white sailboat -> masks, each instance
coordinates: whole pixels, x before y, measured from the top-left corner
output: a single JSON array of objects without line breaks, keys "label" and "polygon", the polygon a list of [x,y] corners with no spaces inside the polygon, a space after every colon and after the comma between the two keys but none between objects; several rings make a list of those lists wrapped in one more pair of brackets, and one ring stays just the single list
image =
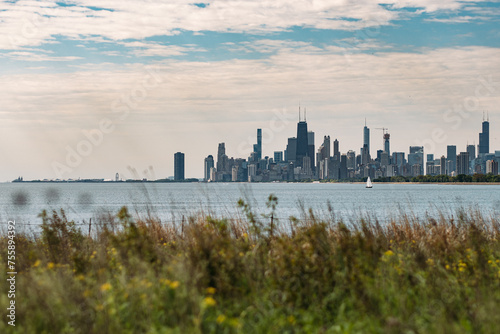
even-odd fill
[{"label": "white sailboat", "polygon": [[368,177],[366,185],[366,188],[372,188],[373,186],[372,182],[371,181],[370,177]]}]

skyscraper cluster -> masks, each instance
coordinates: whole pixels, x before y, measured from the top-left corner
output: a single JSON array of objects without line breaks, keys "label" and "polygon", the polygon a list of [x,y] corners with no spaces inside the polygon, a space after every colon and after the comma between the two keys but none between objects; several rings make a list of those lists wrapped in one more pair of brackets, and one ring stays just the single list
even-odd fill
[{"label": "skyscraper cluster", "polygon": [[477,148],[473,145],[468,145],[463,152],[457,152],[456,145],[448,145],[446,154],[435,158],[433,154],[424,155],[424,146],[410,146],[408,153],[402,152],[390,152],[390,135],[387,128],[376,128],[382,131],[383,149],[377,150],[376,155],[372,157],[370,145],[370,129],[365,121],[362,133],[362,146],[358,154],[353,150],[349,150],[345,153],[341,153],[339,139],[334,139],[332,144],[331,136],[325,135],[321,144],[316,151],[315,144],[315,133],[309,129],[304,113],[303,119],[299,109],[299,119],[295,137],[288,138],[284,151],[275,151],[272,157],[263,156],[262,137],[262,130],[257,128],[257,138],[252,151],[247,159],[228,157],[225,150],[225,143],[219,143],[216,162],[211,154],[206,157],[204,163],[204,177],[205,181],[222,182],[236,181],[241,182],[320,180],[357,179],[367,177],[374,179],[382,177],[404,176],[435,175],[445,174],[450,175],[482,173],[498,174],[498,166],[500,159],[500,150],[493,154],[489,152],[489,119],[483,119],[482,131],[479,135],[479,144]]}]

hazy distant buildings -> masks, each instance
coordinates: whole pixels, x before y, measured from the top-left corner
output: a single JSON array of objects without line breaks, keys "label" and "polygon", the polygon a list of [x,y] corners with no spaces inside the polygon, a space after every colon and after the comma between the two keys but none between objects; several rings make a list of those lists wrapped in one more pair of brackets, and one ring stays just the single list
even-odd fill
[{"label": "hazy distant buildings", "polygon": [[211,175],[211,171],[214,166],[214,159],[212,155],[209,155],[204,161],[204,180],[206,181],[210,180]]},{"label": "hazy distant buildings", "polygon": [[174,154],[174,180],[177,181],[181,181],[185,179],[185,173],[184,175],[185,169],[185,158],[184,153],[178,152]]},{"label": "hazy distant buildings", "polygon": [[[339,140],[335,139],[332,145],[330,136],[325,135],[319,148],[315,152],[315,133],[309,130],[305,118],[301,120],[300,113],[296,137],[288,138],[286,149],[282,151],[275,151],[273,157],[265,156],[262,149],[262,130],[257,128],[257,142],[253,147],[248,159],[230,158],[226,155],[225,144],[220,142],[217,153],[217,162],[211,154],[204,160],[204,179],[208,181],[231,182],[255,182],[296,181],[314,179],[327,180],[373,178],[400,176],[408,178],[425,174],[430,175],[446,174],[450,175],[480,173],[486,173],[497,174],[500,160],[500,151],[496,151],[495,154],[485,153],[476,154],[476,146],[467,144],[466,151],[457,155],[456,146],[448,144],[446,154],[436,159],[434,154],[427,154],[424,160],[424,146],[410,146],[408,155],[405,160],[405,152],[390,152],[390,137],[385,128],[376,128],[384,130],[384,136],[383,147],[376,147],[377,153],[373,160],[370,154],[370,129],[365,125],[363,129],[363,147],[358,155],[352,149],[343,154],[340,149]],[[489,121],[484,121],[481,136],[481,151],[489,152]],[[183,170],[184,158],[182,153],[178,152],[175,159],[175,180],[184,179]]]}]

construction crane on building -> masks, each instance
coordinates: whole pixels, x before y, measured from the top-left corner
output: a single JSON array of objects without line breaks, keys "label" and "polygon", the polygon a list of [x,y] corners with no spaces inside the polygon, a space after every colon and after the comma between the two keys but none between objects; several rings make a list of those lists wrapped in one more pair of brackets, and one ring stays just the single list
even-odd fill
[{"label": "construction crane on building", "polygon": [[389,145],[390,135],[388,132],[389,129],[387,128],[381,127],[383,128],[374,128],[383,131],[383,143],[384,151],[390,154],[390,147]]}]

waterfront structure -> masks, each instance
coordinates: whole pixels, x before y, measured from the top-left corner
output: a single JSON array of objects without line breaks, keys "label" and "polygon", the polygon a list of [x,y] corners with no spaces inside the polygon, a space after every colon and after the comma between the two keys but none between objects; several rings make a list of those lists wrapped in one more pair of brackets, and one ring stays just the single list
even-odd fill
[{"label": "waterfront structure", "polygon": [[184,170],[185,172],[185,157],[184,153],[178,152],[174,154],[174,180],[177,181],[181,181],[185,179]]},{"label": "waterfront structure", "polygon": [[120,181],[119,177],[119,173],[116,173],[115,176],[115,182],[116,182]]},{"label": "waterfront structure", "polygon": [[214,166],[214,159],[212,155],[209,155],[204,161],[204,180],[206,181],[210,180],[211,174],[211,170]]},{"label": "waterfront structure", "polygon": [[489,119],[488,114],[485,120],[484,115],[483,114],[482,131],[479,135],[479,146],[478,153],[481,154],[488,154],[490,150],[489,145]]},{"label": "waterfront structure", "polygon": [[446,169],[446,159],[444,155],[440,158],[440,174],[443,174],[444,175],[448,173]]}]

